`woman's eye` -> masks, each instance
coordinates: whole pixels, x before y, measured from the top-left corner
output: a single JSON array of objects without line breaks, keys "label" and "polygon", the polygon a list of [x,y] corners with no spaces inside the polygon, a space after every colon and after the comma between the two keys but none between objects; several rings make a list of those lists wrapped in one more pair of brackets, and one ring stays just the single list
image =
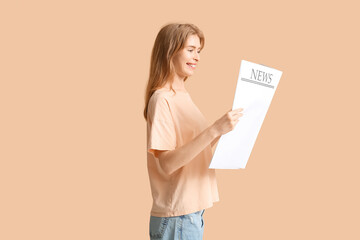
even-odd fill
[{"label": "woman's eye", "polygon": [[[187,50],[190,52],[191,52],[194,50],[192,49]],[[199,55],[201,51],[198,51]]]}]

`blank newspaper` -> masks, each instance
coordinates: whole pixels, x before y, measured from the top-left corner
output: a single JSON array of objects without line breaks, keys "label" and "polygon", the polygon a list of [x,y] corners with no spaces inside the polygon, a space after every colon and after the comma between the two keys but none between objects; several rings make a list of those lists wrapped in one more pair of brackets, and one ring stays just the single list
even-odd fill
[{"label": "blank newspaper", "polygon": [[259,132],[281,77],[283,72],[260,64],[256,64],[248,61],[242,60],[232,109],[243,108],[243,116],[239,118],[239,121],[233,130],[221,136],[216,148],[211,162],[209,168],[216,169],[234,169],[245,168]]}]

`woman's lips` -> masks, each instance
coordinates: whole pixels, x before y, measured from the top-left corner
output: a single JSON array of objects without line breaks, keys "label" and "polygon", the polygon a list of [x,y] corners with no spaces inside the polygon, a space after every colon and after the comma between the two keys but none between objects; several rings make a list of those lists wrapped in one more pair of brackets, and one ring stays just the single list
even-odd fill
[{"label": "woman's lips", "polygon": [[187,64],[191,69],[195,69],[196,68],[196,64],[187,63]]}]

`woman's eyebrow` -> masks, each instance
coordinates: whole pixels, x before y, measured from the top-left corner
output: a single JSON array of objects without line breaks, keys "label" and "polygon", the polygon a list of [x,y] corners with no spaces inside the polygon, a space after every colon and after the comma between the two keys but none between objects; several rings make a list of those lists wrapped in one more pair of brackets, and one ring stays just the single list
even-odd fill
[{"label": "woman's eyebrow", "polygon": [[[190,45],[186,46],[189,47],[197,48],[195,47],[197,46]],[[200,47],[199,46],[199,48],[200,48]]]}]

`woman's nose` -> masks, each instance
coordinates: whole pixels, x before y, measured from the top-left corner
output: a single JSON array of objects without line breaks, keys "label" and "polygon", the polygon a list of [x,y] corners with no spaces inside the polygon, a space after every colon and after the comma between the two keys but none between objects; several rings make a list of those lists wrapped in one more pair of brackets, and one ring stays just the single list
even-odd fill
[{"label": "woman's nose", "polygon": [[200,60],[200,54],[198,53],[196,53],[194,57],[195,60],[198,61]]}]

